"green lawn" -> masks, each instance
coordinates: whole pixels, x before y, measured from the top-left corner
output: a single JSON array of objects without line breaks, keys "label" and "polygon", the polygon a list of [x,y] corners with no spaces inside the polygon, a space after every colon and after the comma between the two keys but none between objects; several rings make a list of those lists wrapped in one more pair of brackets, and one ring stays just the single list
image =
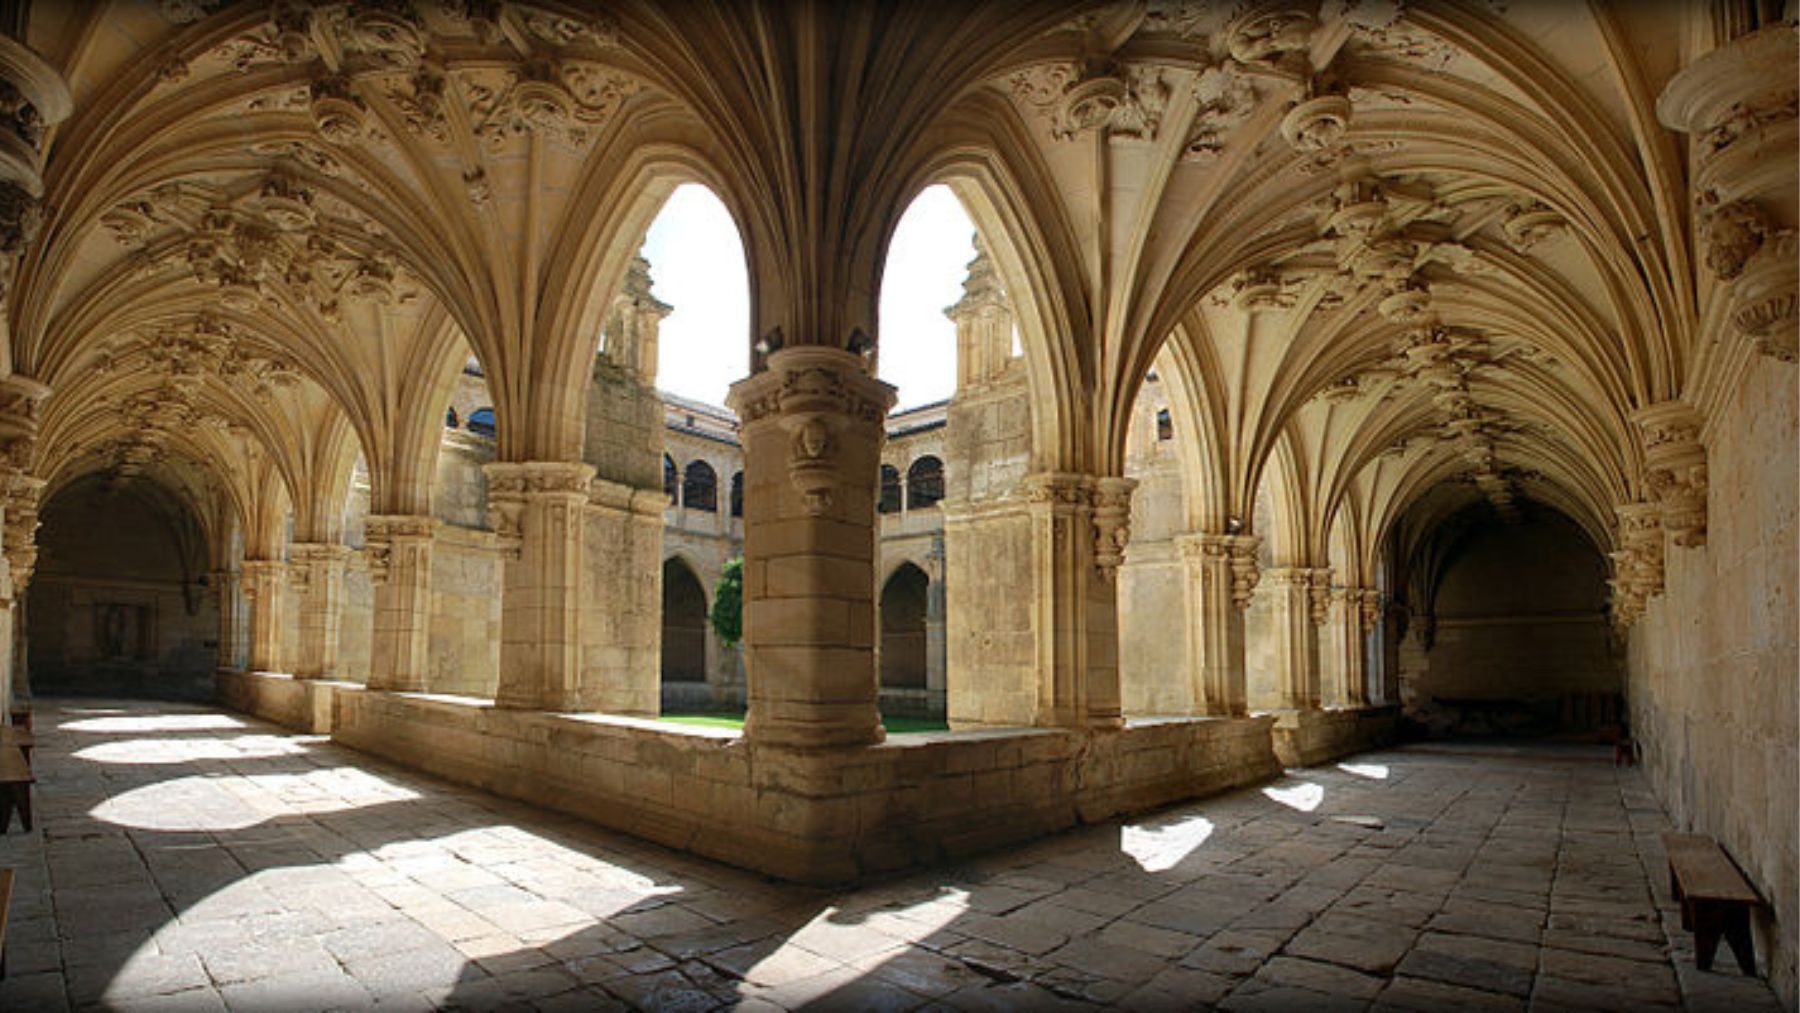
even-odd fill
[{"label": "green lawn", "polygon": [[[661,716],[662,720],[685,724],[736,729],[741,729],[745,716],[737,713],[695,713],[668,713]],[[886,731],[894,734],[914,732],[944,731],[949,728],[944,721],[883,715],[882,721]]]}]

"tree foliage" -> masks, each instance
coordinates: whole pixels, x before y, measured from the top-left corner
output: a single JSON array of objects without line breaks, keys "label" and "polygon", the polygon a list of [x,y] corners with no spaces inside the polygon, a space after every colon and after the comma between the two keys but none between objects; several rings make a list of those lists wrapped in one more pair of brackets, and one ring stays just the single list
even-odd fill
[{"label": "tree foliage", "polygon": [[729,648],[735,646],[742,638],[743,558],[739,557],[727,562],[717,585],[709,618],[715,633],[724,647]]}]

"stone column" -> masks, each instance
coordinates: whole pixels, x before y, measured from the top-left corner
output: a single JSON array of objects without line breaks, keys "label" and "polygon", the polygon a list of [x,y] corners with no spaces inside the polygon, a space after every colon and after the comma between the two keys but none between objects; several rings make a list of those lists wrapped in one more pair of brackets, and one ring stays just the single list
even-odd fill
[{"label": "stone column", "polygon": [[370,515],[365,518],[365,548],[373,592],[369,689],[419,693],[428,689],[432,546],[436,520],[426,515]]},{"label": "stone column", "polygon": [[[606,555],[583,571],[585,613],[580,625],[583,660],[580,678],[580,709],[652,717],[660,712],[660,627],[663,495],[660,487],[636,487],[596,477],[591,481],[585,517],[586,538]],[[708,665],[717,650],[708,627]]]},{"label": "stone column", "polygon": [[245,594],[250,601],[248,670],[256,672],[282,672],[286,663],[285,624],[285,598],[288,585],[287,564],[281,560],[247,559],[242,565]]},{"label": "stone column", "polygon": [[797,345],[770,354],[766,369],[732,386],[729,403],[742,419],[741,437],[745,461],[744,548],[744,640],[749,684],[746,735],[754,743],[796,748],[863,746],[883,739],[878,710],[877,611],[875,596],[876,501],[884,419],[894,400],[894,389],[868,375],[860,356],[833,348]]},{"label": "stone column", "polygon": [[241,670],[243,666],[242,638],[244,625],[240,611],[240,580],[237,572],[229,569],[218,569],[209,574],[214,593],[217,597],[219,622],[217,663],[220,668]]},{"label": "stone column", "polygon": [[1365,670],[1374,675],[1373,681],[1380,686],[1370,701],[1385,705],[1397,703],[1397,693],[1392,683],[1395,676],[1385,661],[1387,629],[1381,591],[1373,588],[1365,588],[1360,592],[1359,615],[1365,648]]},{"label": "stone column", "polygon": [[1272,601],[1276,631],[1276,662],[1281,691],[1280,697],[1281,707],[1291,709],[1317,709],[1321,702],[1318,641],[1318,631],[1313,621],[1312,592],[1313,570],[1305,567],[1281,567],[1268,570],[1266,576],[1273,589]]},{"label": "stone column", "polygon": [[946,683],[947,663],[945,569],[945,545],[943,532],[933,535],[932,546],[927,556],[928,582],[925,624],[926,648],[926,688],[935,708],[943,705]]},{"label": "stone column", "polygon": [[1034,575],[1033,588],[1039,671],[1038,723],[1057,726],[1110,728],[1123,726],[1118,663],[1117,572],[1128,535],[1129,499],[1134,480],[1063,473],[1039,473],[1026,477],[1026,494],[1031,516]]},{"label": "stone column", "polygon": [[1193,533],[1176,538],[1183,561],[1188,622],[1188,654],[1197,712],[1212,716],[1241,716],[1247,713],[1245,610],[1249,607],[1257,579],[1255,554],[1260,540],[1253,536]]},{"label": "stone column", "polygon": [[334,679],[339,671],[339,636],[345,593],[345,567],[351,551],[347,546],[336,543],[293,543],[290,548],[290,576],[293,589],[299,596],[299,640],[295,648],[294,675],[298,678]]},{"label": "stone column", "polygon": [[1364,589],[1355,587],[1330,587],[1329,594],[1327,632],[1332,663],[1330,667],[1331,681],[1324,701],[1331,706],[1359,707],[1368,706],[1366,630],[1363,614]]},{"label": "stone column", "polygon": [[580,462],[543,461],[487,463],[489,522],[498,535],[513,547],[504,568],[499,686],[495,702],[501,707],[569,711],[580,707],[582,656],[581,623],[583,584],[585,513],[594,467]]}]

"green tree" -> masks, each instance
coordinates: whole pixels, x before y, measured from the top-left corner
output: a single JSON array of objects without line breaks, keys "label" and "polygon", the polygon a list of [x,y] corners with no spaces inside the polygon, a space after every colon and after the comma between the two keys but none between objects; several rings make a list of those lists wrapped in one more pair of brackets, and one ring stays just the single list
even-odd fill
[{"label": "green tree", "polygon": [[743,558],[739,557],[727,562],[715,590],[714,599],[710,614],[710,622],[722,645],[727,648],[735,646],[742,637]]}]

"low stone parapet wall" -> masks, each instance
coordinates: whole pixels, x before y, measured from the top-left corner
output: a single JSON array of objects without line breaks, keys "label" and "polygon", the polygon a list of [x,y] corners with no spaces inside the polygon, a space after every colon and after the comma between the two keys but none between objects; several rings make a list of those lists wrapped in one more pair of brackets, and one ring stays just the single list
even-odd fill
[{"label": "low stone parapet wall", "polygon": [[296,731],[311,734],[330,734],[335,721],[335,695],[340,688],[360,688],[357,684],[339,681],[298,679],[289,674],[221,669],[215,675],[216,696],[222,705]]},{"label": "low stone parapet wall", "polygon": [[1272,713],[1274,750],[1284,767],[1310,766],[1392,744],[1396,738],[1399,707],[1391,706],[1278,711]]},{"label": "low stone parapet wall", "polygon": [[873,747],[813,753],[755,747],[729,730],[670,725],[625,717],[510,710],[468,698],[375,692],[352,686],[336,690],[336,741],[431,773],[784,879],[828,883],[984,851],[1072,827],[1270,779],[1281,770],[1270,743],[1273,718],[1161,720],[1100,732],[1027,729],[902,735]]}]

